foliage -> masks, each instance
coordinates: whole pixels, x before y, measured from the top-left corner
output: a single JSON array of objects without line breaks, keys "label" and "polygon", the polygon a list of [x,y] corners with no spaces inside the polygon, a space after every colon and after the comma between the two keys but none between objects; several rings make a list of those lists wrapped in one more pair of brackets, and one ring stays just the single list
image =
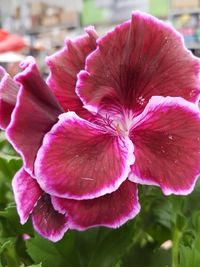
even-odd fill
[{"label": "foliage", "polygon": [[[11,185],[12,177],[22,164],[21,159],[15,153],[6,140],[4,134],[0,131],[0,267],[96,267],[200,267],[200,183],[197,184],[193,193],[186,197],[174,196],[164,197],[159,188],[140,186],[140,194],[141,212],[136,218],[120,228],[115,230],[104,228],[96,228],[83,232],[69,231],[60,242],[54,243],[46,240],[34,232],[30,219],[23,227],[19,222],[19,218],[17,214],[14,202]],[[172,248],[164,249],[162,244],[170,239],[173,243]],[[24,234],[29,238],[24,239]]]}]

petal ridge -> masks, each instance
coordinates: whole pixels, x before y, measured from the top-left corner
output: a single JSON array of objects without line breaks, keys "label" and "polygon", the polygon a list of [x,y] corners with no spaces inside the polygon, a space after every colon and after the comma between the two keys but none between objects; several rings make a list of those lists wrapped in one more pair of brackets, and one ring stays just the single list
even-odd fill
[{"label": "petal ridge", "polygon": [[37,204],[33,210],[32,217],[33,225],[37,232],[44,237],[54,242],[56,242],[60,240],[64,236],[65,232],[69,229],[67,216],[60,213],[56,210],[54,208],[52,204],[51,197],[44,193],[40,199],[38,200]]},{"label": "petal ridge", "polygon": [[115,29],[97,40],[98,47],[87,57],[85,70],[79,73],[77,82],[76,91],[86,108],[90,111],[97,111],[102,101],[107,97],[116,98],[121,101],[123,105],[139,113],[143,110],[151,96],[156,95],[182,97],[191,102],[197,103],[200,98],[200,81],[199,77],[200,67],[200,60],[192,55],[190,51],[186,49],[181,35],[171,27],[163,22],[144,13],[138,11],[133,13],[132,20],[115,27]]},{"label": "petal ridge", "polygon": [[20,65],[24,70],[14,78],[16,81],[20,83],[20,87],[19,92],[17,96],[17,101],[14,109],[11,116],[11,120],[6,130],[6,134],[9,141],[13,146],[17,152],[21,155],[23,160],[25,169],[33,175],[33,165],[37,151],[41,144],[44,134],[50,130],[52,126],[58,119],[58,115],[62,113],[63,111],[56,99],[40,75],[36,65],[35,61],[32,57],[28,57],[25,61],[23,61]]},{"label": "petal ridge", "polygon": [[85,60],[89,53],[96,48],[96,42],[97,34],[94,29],[91,25],[90,27],[85,28],[86,34],[72,39],[67,38],[65,41],[65,47],[59,51],[52,55],[46,58],[46,62],[50,70],[50,74],[47,79],[47,83],[50,87],[56,96],[61,105],[65,111],[75,111],[79,115],[85,117],[89,116],[88,111],[84,109],[81,101],[75,92],[75,88],[78,72],[85,67],[84,66]]},{"label": "petal ridge", "polygon": [[34,178],[32,178],[22,167],[15,175],[13,179],[12,184],[13,191],[18,213],[19,215],[21,224],[23,224],[27,222],[29,216],[32,212],[34,208],[37,204],[37,202],[42,195],[42,191]]},{"label": "petal ridge", "polygon": [[[45,135],[42,146],[38,152],[35,164],[35,172],[38,182],[43,190],[55,196],[73,199],[91,199],[114,191],[119,187],[122,182],[126,180],[130,170],[130,166],[135,160],[133,152],[134,148],[132,143],[128,137],[120,138],[116,136],[105,134],[100,127],[79,117],[73,112],[69,112],[60,115],[58,124],[54,125],[50,132]],[[58,158],[60,158],[56,165],[60,164],[59,171],[56,175],[51,166],[55,165]],[[114,167],[110,169],[109,164],[113,164]],[[101,159],[102,164],[98,163]],[[76,137],[75,133],[79,134]]]},{"label": "petal ridge", "polygon": [[12,112],[15,106],[18,90],[19,89],[17,85],[7,72],[1,67],[0,70],[0,80],[1,78],[0,85],[0,128],[4,130],[6,129],[10,122]]},{"label": "petal ridge", "polygon": [[197,105],[179,97],[166,97],[156,96],[151,98],[144,111],[139,116],[135,118],[135,123],[130,137],[134,144],[136,160],[132,167],[132,171],[129,176],[130,180],[137,183],[143,184],[160,186],[165,195],[175,194],[180,195],[186,195],[192,192],[200,172],[200,113]]},{"label": "petal ridge", "polygon": [[55,197],[52,198],[52,203],[55,209],[57,209],[62,213],[68,213],[68,221],[70,229],[74,229],[82,231],[92,227],[103,226],[114,228],[118,228],[129,220],[133,218],[138,214],[140,210],[140,206],[138,200],[137,185],[127,180],[114,192],[95,199],[85,200],[78,200],[62,199]]}]

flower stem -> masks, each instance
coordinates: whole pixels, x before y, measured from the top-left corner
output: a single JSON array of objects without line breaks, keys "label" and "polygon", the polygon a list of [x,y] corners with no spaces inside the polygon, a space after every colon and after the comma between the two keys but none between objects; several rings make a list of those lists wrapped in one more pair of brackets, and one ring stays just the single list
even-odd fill
[{"label": "flower stem", "polygon": [[175,227],[173,234],[173,238],[172,242],[173,240],[172,253],[172,267],[179,267],[179,241],[181,236],[181,232],[176,228]]}]

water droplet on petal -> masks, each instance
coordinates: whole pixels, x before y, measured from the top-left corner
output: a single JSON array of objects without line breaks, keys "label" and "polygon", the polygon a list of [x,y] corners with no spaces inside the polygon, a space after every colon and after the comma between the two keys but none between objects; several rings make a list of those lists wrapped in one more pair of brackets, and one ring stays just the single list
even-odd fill
[{"label": "water droplet on petal", "polygon": [[190,97],[194,97],[196,93],[196,90],[191,90],[190,93]]},{"label": "water droplet on petal", "polygon": [[168,135],[168,138],[171,140],[173,140],[173,136],[172,135]]},{"label": "water droplet on petal", "polygon": [[145,104],[145,98],[143,96],[139,96],[141,97],[138,97],[136,101],[137,101],[138,104],[142,106],[143,105]]},{"label": "water droplet on petal", "polygon": [[161,146],[161,152],[164,153],[165,153],[165,151],[164,146]]}]

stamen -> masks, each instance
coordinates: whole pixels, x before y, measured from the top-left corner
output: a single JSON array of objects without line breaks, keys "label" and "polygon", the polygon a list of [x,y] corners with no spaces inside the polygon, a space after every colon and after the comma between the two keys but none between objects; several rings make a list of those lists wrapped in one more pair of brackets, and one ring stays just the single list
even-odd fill
[{"label": "stamen", "polygon": [[102,129],[105,132],[110,133],[114,135],[121,136],[128,136],[129,134],[129,130],[131,129],[133,122],[133,118],[134,116],[131,110],[125,110],[121,109],[118,113],[116,112],[110,112],[110,110],[102,110],[102,112],[97,115],[95,119],[95,123],[99,125]]},{"label": "stamen", "polygon": [[122,134],[123,130],[121,129],[119,124],[116,125],[116,130],[119,135]]}]

